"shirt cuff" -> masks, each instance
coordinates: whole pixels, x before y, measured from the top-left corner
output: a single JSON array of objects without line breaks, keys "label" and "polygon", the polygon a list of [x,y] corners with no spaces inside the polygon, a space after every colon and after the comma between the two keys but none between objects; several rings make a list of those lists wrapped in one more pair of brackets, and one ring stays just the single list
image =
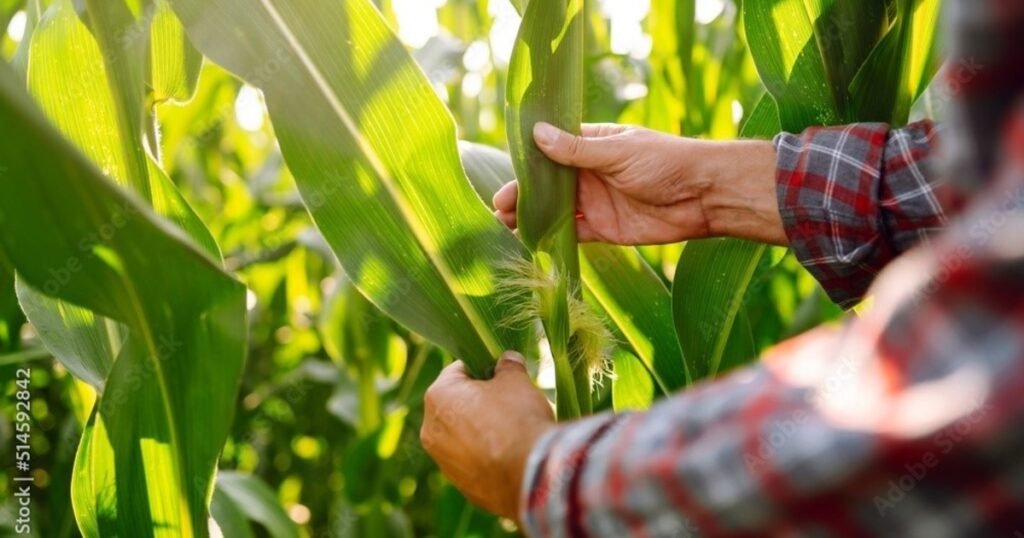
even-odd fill
[{"label": "shirt cuff", "polygon": [[616,415],[605,413],[559,427],[543,435],[531,452],[526,467],[520,499],[520,520],[528,537],[570,536],[570,524],[579,509],[577,495],[578,477],[585,469],[587,451],[614,423],[626,415]]},{"label": "shirt cuff", "polygon": [[861,299],[878,273],[897,256],[927,240],[945,227],[950,217],[961,211],[965,204],[963,197],[937,169],[938,145],[942,126],[925,119],[900,129],[892,129],[885,123],[864,123],[832,128],[811,128],[798,135],[783,133],[776,137],[777,161],[777,195],[781,216],[792,247],[800,261],[819,281],[833,300],[844,307],[853,306]]}]

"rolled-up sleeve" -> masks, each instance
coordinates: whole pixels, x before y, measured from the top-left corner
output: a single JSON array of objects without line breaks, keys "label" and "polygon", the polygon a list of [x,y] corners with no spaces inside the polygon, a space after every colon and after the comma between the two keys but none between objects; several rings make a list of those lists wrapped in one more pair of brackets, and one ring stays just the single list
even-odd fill
[{"label": "rolled-up sleeve", "polygon": [[893,259],[942,229],[960,205],[938,170],[937,143],[940,128],[928,120],[900,129],[892,129],[886,124],[864,123],[832,128],[811,128],[798,135],[786,133],[776,136],[777,160],[777,194],[780,211],[791,246],[799,260],[820,282],[834,302],[844,307],[851,307],[861,300],[877,274]]}]

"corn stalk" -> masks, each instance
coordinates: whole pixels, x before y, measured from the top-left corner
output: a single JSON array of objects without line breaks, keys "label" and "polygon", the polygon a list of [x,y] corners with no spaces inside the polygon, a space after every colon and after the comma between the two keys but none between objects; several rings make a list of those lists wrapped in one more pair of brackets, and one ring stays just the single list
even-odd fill
[{"label": "corn stalk", "polygon": [[584,0],[554,0],[530,3],[526,10],[510,63],[507,96],[507,129],[510,148],[520,188],[518,214],[520,237],[533,253],[534,276],[529,278],[554,361],[557,384],[557,407],[560,418],[574,418],[591,412],[591,378],[593,374],[595,347],[606,343],[587,341],[595,337],[585,333],[583,327],[579,253],[576,234],[576,171],[551,161],[537,148],[533,140],[533,128],[540,121],[548,122],[568,132],[579,133],[582,120],[583,92]]}]

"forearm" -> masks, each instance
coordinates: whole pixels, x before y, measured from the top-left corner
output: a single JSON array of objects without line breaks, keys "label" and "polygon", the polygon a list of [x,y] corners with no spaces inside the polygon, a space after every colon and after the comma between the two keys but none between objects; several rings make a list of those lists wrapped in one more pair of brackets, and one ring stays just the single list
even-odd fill
[{"label": "forearm", "polygon": [[698,174],[706,179],[707,188],[702,199],[702,205],[710,234],[716,237],[731,237],[784,246],[788,243],[776,196],[776,150],[771,142],[750,140],[725,142],[694,141],[695,162],[699,163]]},{"label": "forearm", "polygon": [[799,135],[782,134],[774,141],[741,141],[729,142],[689,141],[681,158],[694,165],[687,171],[702,185],[701,204],[709,236],[737,238],[790,247],[836,302],[848,307],[859,301],[876,276],[892,260],[943,228],[949,217],[962,205],[935,166],[937,128],[930,122],[920,122],[895,131],[883,124],[857,124],[843,127],[810,129]]}]

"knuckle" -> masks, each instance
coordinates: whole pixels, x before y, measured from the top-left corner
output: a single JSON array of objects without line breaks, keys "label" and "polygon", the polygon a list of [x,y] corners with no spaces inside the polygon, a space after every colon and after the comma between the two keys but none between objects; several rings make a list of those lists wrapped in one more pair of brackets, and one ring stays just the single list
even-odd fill
[{"label": "knuckle", "polygon": [[423,399],[425,411],[429,413],[435,409],[438,403],[439,393],[438,395],[439,390],[436,385],[432,385],[425,391]]},{"label": "knuckle", "polygon": [[575,136],[570,139],[569,144],[569,154],[575,157],[579,157],[582,156],[586,148],[586,142],[584,138],[580,136]]}]

